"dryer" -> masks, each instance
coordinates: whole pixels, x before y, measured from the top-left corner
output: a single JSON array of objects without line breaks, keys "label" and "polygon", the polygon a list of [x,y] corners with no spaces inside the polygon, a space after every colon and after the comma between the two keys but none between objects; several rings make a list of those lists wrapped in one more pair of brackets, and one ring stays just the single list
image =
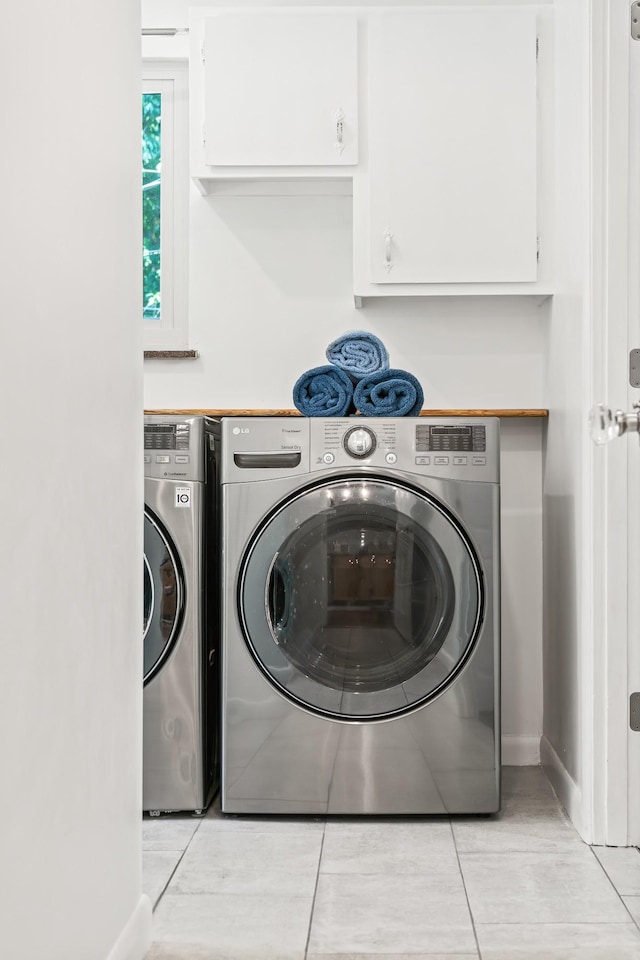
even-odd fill
[{"label": "dryer", "polygon": [[223,520],[222,811],[233,813],[357,814],[488,814],[500,807],[500,633],[499,422],[492,418],[246,418],[223,418],[221,483]]},{"label": "dryer", "polygon": [[219,750],[217,713],[219,614],[217,599],[219,583],[216,495],[217,481],[217,448],[212,438],[212,457],[205,458],[205,418],[146,414],[144,421],[144,613],[143,632],[144,656],[143,727],[143,810],[156,814],[174,811],[204,811],[217,786]]}]

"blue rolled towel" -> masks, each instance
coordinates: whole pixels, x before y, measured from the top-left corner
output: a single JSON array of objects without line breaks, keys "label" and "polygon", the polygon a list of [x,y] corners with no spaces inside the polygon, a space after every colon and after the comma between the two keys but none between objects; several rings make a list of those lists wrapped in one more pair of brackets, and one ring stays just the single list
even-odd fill
[{"label": "blue rolled towel", "polygon": [[405,370],[391,368],[373,374],[360,380],[356,385],[354,393],[354,403],[356,408],[362,415],[383,417],[418,416],[422,408],[424,397],[422,388],[415,376]]},{"label": "blue rolled towel", "polygon": [[328,361],[344,370],[356,381],[361,378],[390,367],[388,353],[384,345],[378,337],[365,331],[353,331],[345,334],[330,343],[326,350],[326,357]]},{"label": "blue rolled towel", "polygon": [[334,365],[326,365],[313,368],[302,374],[295,383],[293,390],[293,401],[295,406],[303,415],[308,417],[333,416],[342,417],[353,411],[353,395],[354,387],[350,378],[345,372]]}]

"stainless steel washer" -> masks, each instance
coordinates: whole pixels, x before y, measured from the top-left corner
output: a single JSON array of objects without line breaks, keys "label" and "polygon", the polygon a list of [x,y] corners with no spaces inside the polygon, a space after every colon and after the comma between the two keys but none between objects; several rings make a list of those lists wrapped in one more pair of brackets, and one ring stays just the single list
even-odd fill
[{"label": "stainless steel washer", "polygon": [[144,521],[144,627],[143,760],[143,810],[155,813],[187,810],[202,811],[208,804],[218,783],[218,603],[218,542],[216,534],[215,457],[207,464],[204,447],[204,418],[148,415],[144,419],[145,498]]},{"label": "stainless steel washer", "polygon": [[380,814],[492,813],[500,806],[499,423],[496,419],[418,418],[375,419],[224,418],[222,438],[223,569],[222,810],[237,813]]}]

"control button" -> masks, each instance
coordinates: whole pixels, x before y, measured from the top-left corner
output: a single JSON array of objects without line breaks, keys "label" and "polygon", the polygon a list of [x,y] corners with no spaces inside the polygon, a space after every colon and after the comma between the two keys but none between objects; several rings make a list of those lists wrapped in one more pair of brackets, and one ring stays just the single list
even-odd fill
[{"label": "control button", "polygon": [[151,463],[151,459],[152,459],[150,455],[144,455],[144,463]]},{"label": "control button", "polygon": [[171,460],[170,456],[161,455],[157,455],[159,456],[156,456],[155,462],[159,464],[166,464],[171,462]]},{"label": "control button", "polygon": [[389,452],[385,455],[385,459],[388,464],[395,464],[397,461],[397,456],[394,452]]},{"label": "control button", "polygon": [[415,461],[416,465],[430,465],[430,456],[416,456]]},{"label": "control button", "polygon": [[362,428],[356,427],[346,433],[344,440],[344,446],[348,454],[357,458],[363,458],[367,456],[375,450],[376,442],[376,438],[372,431],[367,428]]},{"label": "control button", "polygon": [[486,465],[486,457],[482,456],[475,456],[473,457],[472,458],[472,464],[475,465]]},{"label": "control button", "polygon": [[434,464],[439,465],[448,465],[449,463],[449,457],[447,456],[436,456],[438,457],[434,457]]},{"label": "control button", "polygon": [[457,456],[453,458],[453,461],[454,465],[467,465],[468,459],[467,457],[463,456]]},{"label": "control button", "polygon": [[335,461],[335,457],[333,453],[329,452],[326,452],[323,456],[323,462],[326,464],[331,464]]},{"label": "control button", "polygon": [[188,455],[176,455],[175,458],[175,462],[178,463],[189,463],[189,459],[190,459]]}]

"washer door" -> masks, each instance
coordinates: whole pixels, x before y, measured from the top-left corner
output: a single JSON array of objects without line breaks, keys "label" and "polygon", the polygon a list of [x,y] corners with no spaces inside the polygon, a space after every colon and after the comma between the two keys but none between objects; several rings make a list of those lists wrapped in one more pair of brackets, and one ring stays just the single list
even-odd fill
[{"label": "washer door", "polygon": [[470,656],[481,627],[483,607],[483,581],[477,556],[463,528],[438,500],[399,481],[358,477],[345,477],[305,489],[276,509],[256,531],[242,559],[238,588],[238,604],[244,635],[255,661],[268,679],[288,698],[316,713],[344,720],[379,719],[408,712],[434,698],[455,679]]},{"label": "washer door", "polygon": [[144,561],[143,565],[144,587],[143,631],[144,653],[144,684],[148,683],[161,667],[171,651],[178,634],[184,611],[184,579],[178,557],[159,521],[146,507],[144,517]]}]

